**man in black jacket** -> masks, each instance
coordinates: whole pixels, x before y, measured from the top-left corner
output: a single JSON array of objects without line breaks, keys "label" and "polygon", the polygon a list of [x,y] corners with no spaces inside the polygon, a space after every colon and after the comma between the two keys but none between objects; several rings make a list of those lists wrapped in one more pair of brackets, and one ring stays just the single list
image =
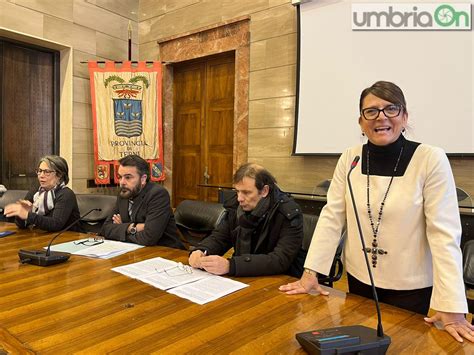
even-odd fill
[{"label": "man in black jacket", "polygon": [[[234,175],[233,182],[236,193],[235,197],[225,202],[226,214],[222,221],[212,233],[198,245],[197,249],[190,254],[189,263],[192,267],[200,268],[217,275],[229,274],[231,276],[253,276],[279,274],[285,273],[295,276],[301,275],[303,270],[304,253],[301,248],[303,237],[303,219],[299,206],[287,195],[278,188],[274,177],[263,167],[252,163],[248,163],[241,166]],[[233,246],[234,252],[232,257],[228,259],[222,257]]]},{"label": "man in black jacket", "polygon": [[160,185],[149,182],[150,169],[148,163],[137,155],[129,155],[119,160],[118,176],[120,183],[120,189],[113,215],[106,219],[101,232],[106,238],[148,246],[159,245],[181,249],[185,249],[178,236],[174,216],[170,204],[170,198],[166,189]]}]

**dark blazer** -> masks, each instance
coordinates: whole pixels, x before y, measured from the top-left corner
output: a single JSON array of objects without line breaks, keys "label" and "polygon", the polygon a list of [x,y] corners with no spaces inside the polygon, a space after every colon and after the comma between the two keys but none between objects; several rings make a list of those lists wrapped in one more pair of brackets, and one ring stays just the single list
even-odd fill
[{"label": "dark blazer", "polygon": [[[122,222],[121,224],[113,224],[112,215],[107,218],[102,228],[101,233],[105,238],[126,242],[130,242],[147,246],[159,245],[181,249],[186,249],[179,239],[174,217],[170,204],[170,197],[167,190],[159,184],[148,182],[137,196],[133,198],[132,215],[130,219],[128,209],[129,200],[118,196],[115,208],[112,214],[120,214]],[[145,223],[145,229],[133,235],[127,234],[128,226],[132,223]]]},{"label": "dark blazer", "polygon": [[212,233],[212,234],[201,242],[196,249],[207,250],[208,255],[224,255],[230,248],[234,247],[234,253],[230,260],[229,276],[254,276],[280,274],[286,273],[297,277],[301,276],[303,270],[302,263],[298,263],[299,267],[296,271],[294,264],[297,260],[297,255],[304,253],[301,247],[303,238],[303,220],[301,210],[294,200],[275,187],[271,204],[268,212],[258,228],[252,232],[252,245],[250,254],[242,254],[240,249],[238,239],[242,232],[237,216],[238,200],[234,197],[225,203],[226,213],[222,221]]},{"label": "dark blazer", "polygon": [[[54,208],[45,215],[40,215],[30,211],[26,220],[23,220],[17,217],[14,220],[19,228],[25,228],[28,226],[33,225],[45,231],[54,232],[60,231],[74,222],[80,219],[80,214],[75,194],[72,190],[65,186],[64,188],[57,190],[55,194]],[[32,189],[26,195],[25,199],[33,203],[33,197],[37,190],[38,189]],[[78,231],[82,231],[79,223],[72,227],[71,230]]]}]

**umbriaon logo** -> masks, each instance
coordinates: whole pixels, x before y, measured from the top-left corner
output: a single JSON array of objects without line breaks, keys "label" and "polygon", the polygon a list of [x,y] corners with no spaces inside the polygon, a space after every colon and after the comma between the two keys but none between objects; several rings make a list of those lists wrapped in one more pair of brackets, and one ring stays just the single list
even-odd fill
[{"label": "umbriaon logo", "polygon": [[471,30],[471,5],[466,3],[448,4],[381,4],[352,4],[352,29],[355,30]]}]

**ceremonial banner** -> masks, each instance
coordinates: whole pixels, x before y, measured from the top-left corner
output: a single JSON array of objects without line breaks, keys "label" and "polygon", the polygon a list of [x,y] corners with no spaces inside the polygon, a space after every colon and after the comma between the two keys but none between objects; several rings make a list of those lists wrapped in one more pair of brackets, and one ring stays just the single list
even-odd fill
[{"label": "ceremonial banner", "polygon": [[[152,181],[159,181],[164,180],[163,161],[161,100],[162,68],[160,61],[149,64],[140,61],[136,65],[129,61],[118,64],[111,61],[106,61],[105,66],[89,60],[90,85],[92,102],[95,165],[95,184],[110,184],[110,165],[114,165],[114,171],[117,172],[118,160],[126,155],[137,154],[149,162],[151,167],[150,177]],[[118,182],[117,175],[113,181]]]}]

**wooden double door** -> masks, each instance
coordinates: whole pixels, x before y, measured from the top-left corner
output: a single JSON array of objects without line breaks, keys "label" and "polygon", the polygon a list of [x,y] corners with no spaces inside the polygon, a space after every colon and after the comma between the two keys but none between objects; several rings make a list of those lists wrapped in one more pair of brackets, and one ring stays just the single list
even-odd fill
[{"label": "wooden double door", "polygon": [[184,199],[217,201],[218,195],[217,188],[205,187],[199,185],[224,186],[231,185],[233,170],[234,103],[235,75],[235,60],[234,52],[179,64],[174,67],[174,133],[173,156],[173,202],[175,206]]}]

